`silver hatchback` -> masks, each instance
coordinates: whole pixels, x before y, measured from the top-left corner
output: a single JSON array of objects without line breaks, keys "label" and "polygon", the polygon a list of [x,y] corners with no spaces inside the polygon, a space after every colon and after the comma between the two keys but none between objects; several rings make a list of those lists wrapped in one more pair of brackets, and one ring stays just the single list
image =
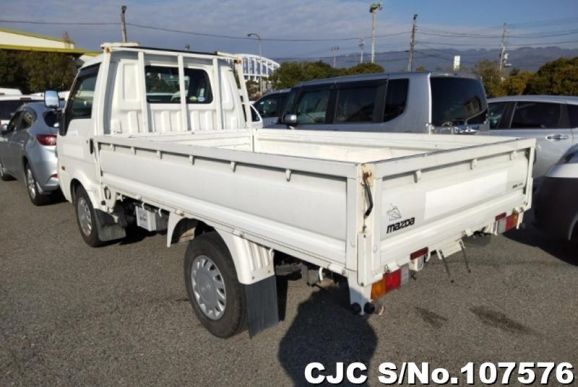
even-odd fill
[{"label": "silver hatchback", "polygon": [[55,153],[58,125],[57,113],[53,110],[45,107],[43,102],[36,102],[23,105],[15,112],[9,123],[2,126],[0,133],[0,179],[7,180],[14,178],[25,182],[30,199],[34,205],[46,204],[54,193],[59,190],[59,182],[57,172],[57,158]]},{"label": "silver hatchback", "polygon": [[537,142],[536,151],[536,159],[534,169],[534,177],[539,184],[549,168],[553,166],[567,150],[571,146],[578,143],[578,97],[566,96],[553,96],[523,95],[496,98],[488,100],[489,110],[490,135],[529,138],[536,138]]}]

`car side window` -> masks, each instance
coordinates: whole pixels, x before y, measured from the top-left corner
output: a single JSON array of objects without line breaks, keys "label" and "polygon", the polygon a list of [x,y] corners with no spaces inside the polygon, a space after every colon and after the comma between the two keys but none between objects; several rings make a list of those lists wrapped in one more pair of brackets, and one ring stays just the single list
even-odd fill
[{"label": "car side window", "polygon": [[561,128],[561,108],[560,104],[554,103],[530,102],[517,102],[511,124],[512,129],[520,128],[552,129]]},{"label": "car side window", "polygon": [[21,113],[21,111],[17,111],[10,120],[7,126],[7,131],[12,132],[15,130],[20,119],[22,111]]},{"label": "car side window", "polygon": [[503,122],[503,118],[505,113],[507,109],[508,103],[506,102],[499,102],[495,103],[492,103],[488,105],[489,113],[488,117],[489,121],[490,129],[507,129]]},{"label": "car side window", "polygon": [[260,99],[257,104],[254,105],[256,109],[263,118],[277,117],[279,113],[279,105],[280,95],[272,95],[270,96],[266,96]]},{"label": "car side window", "polygon": [[374,118],[374,113],[375,103],[379,85],[374,86],[354,87],[340,89],[337,96],[335,118],[334,123],[357,122],[373,122]]},{"label": "car side window", "polygon": [[389,121],[401,115],[405,110],[407,102],[409,83],[409,79],[396,79],[388,81],[387,87],[384,116],[384,122]]},{"label": "car side window", "polygon": [[570,126],[573,128],[578,128],[578,105],[574,105],[568,104],[567,107],[569,116]]},{"label": "car side window", "polygon": [[316,90],[304,91],[301,95],[297,104],[296,112],[297,118],[297,122],[300,124],[321,124],[326,122],[326,117],[330,93],[330,89],[326,89],[322,90]]},{"label": "car side window", "polygon": [[19,124],[17,125],[17,129],[20,130],[25,130],[31,127],[32,125],[36,120],[36,115],[33,111],[25,109],[21,113],[21,118]]}]

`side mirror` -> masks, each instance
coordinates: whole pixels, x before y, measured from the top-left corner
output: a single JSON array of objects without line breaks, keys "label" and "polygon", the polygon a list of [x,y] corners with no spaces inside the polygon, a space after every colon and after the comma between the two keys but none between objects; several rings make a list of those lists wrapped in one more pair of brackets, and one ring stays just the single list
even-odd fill
[{"label": "side mirror", "polygon": [[297,114],[287,113],[283,115],[281,119],[281,123],[287,125],[297,125]]},{"label": "side mirror", "polygon": [[53,90],[48,90],[44,92],[44,103],[47,108],[56,109],[60,108],[60,102],[58,94],[58,92]]},{"label": "side mirror", "polygon": [[3,135],[8,133],[8,124],[2,124],[0,127],[0,134]]}]

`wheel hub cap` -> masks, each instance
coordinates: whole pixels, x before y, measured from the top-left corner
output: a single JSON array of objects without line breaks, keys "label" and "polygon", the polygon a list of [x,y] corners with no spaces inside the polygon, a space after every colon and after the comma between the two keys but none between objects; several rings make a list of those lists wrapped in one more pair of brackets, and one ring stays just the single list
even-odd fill
[{"label": "wheel hub cap", "polygon": [[30,169],[27,169],[26,172],[27,185],[31,198],[35,199],[36,195],[36,182]]},{"label": "wheel hub cap", "polygon": [[87,236],[91,234],[92,228],[92,218],[89,206],[85,198],[81,197],[78,201],[77,208],[79,224],[82,232]]},{"label": "wheel hub cap", "polygon": [[209,319],[218,320],[224,313],[226,305],[226,294],[224,282],[220,271],[213,261],[207,256],[202,255],[195,258],[192,265],[191,277],[192,287],[196,303],[197,303],[201,310]]}]

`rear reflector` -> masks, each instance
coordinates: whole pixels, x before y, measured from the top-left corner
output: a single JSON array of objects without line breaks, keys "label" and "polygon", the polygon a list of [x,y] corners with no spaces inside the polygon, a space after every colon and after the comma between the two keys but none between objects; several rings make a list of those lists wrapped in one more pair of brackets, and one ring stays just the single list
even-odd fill
[{"label": "rear reflector", "polygon": [[428,252],[429,251],[427,247],[422,249],[421,249],[410,254],[410,258],[409,269],[413,271],[419,271],[423,269],[425,260],[427,258]]},{"label": "rear reflector", "polygon": [[38,141],[41,145],[48,146],[52,146],[56,145],[56,136],[54,135],[37,135],[36,137]]},{"label": "rear reflector", "polygon": [[496,216],[496,228],[498,233],[503,233],[508,231],[517,227],[519,215],[515,210],[511,215],[505,217],[505,213],[500,215]]},{"label": "rear reflector", "polygon": [[409,270],[408,265],[404,265],[399,269],[395,271],[386,273],[383,275],[382,279],[372,284],[371,297],[372,300],[375,300],[387,293],[400,287],[408,282],[409,278]]}]

